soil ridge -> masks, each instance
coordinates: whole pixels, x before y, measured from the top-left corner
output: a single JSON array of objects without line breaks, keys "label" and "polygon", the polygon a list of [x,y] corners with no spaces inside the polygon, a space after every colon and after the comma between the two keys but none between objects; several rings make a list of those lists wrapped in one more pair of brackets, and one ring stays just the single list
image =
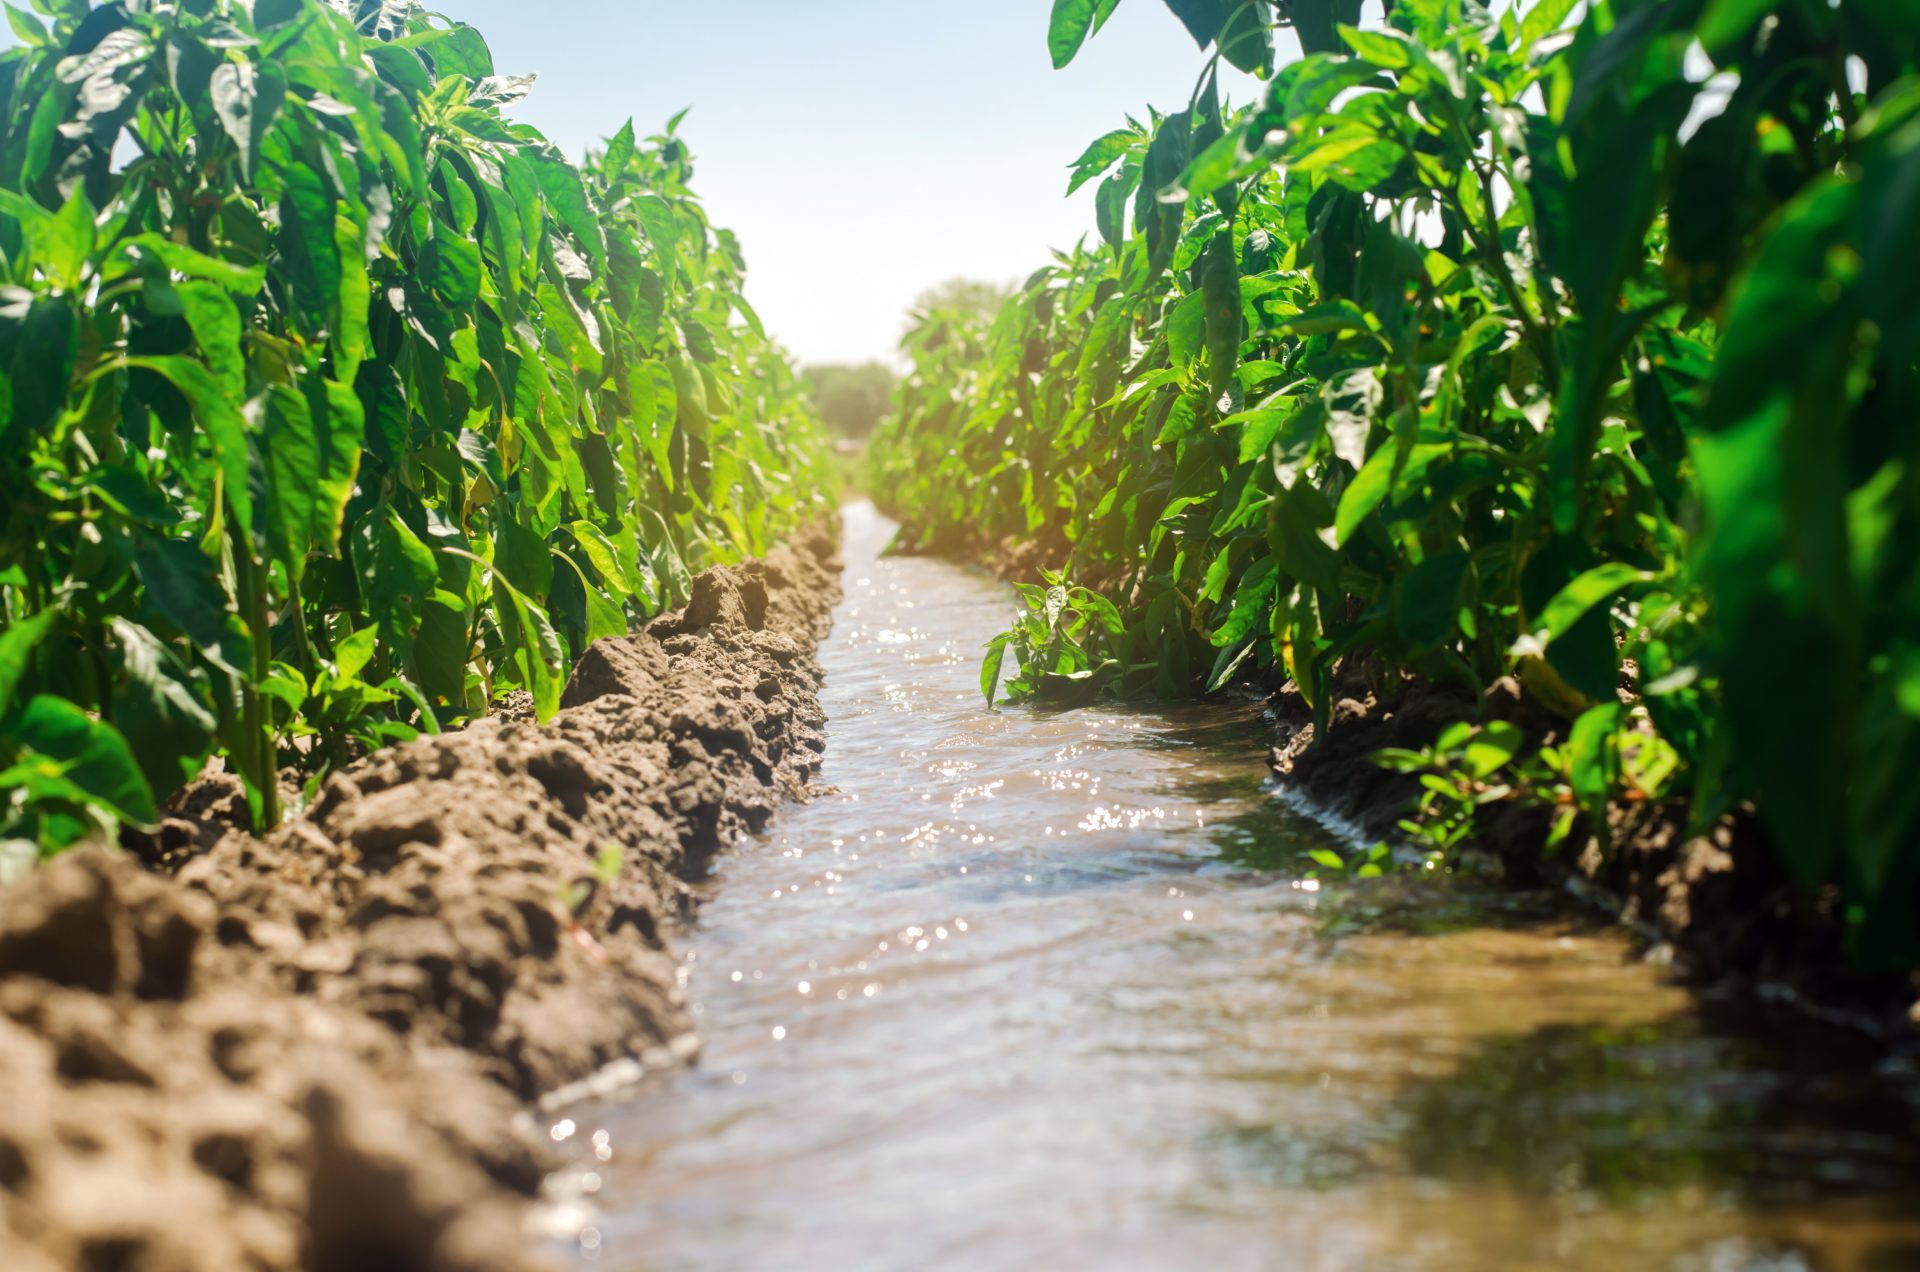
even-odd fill
[{"label": "soil ridge", "polygon": [[765,824],[783,800],[803,796],[825,749],[816,651],[840,591],[836,537],[818,526],[763,559],[698,575],[687,608],[583,654],[555,719],[541,728],[508,709],[466,729],[379,752],[330,777],[301,816],[264,840],[236,829],[245,801],[230,777],[197,783],[139,853],[72,852],[0,896],[0,1268],[26,1272],[58,1268],[510,1272],[546,1266],[523,1233],[528,1205],[551,1163],[521,1112],[530,1100],[623,1067],[630,1072],[676,1063],[696,1046],[668,936],[691,913],[696,882],[720,848]]},{"label": "soil ridge", "polygon": [[[1482,808],[1470,842],[1517,885],[1556,884],[1588,904],[1597,904],[1648,940],[1650,956],[1671,959],[1681,977],[1698,988],[1790,999],[1831,1023],[1847,1024],[1908,1050],[1920,1048],[1920,973],[1867,973],[1853,968],[1845,951],[1843,918],[1833,891],[1809,897],[1793,884],[1750,810],[1738,809],[1693,834],[1684,804],[1617,801],[1608,808],[1604,834],[1585,816],[1557,850],[1548,850],[1555,809],[1506,801]],[[1565,724],[1533,704],[1515,679],[1498,680],[1480,697],[1350,660],[1336,674],[1326,728],[1316,726],[1312,709],[1291,683],[1274,690],[1270,702],[1280,732],[1269,762],[1282,788],[1370,838],[1394,840],[1420,791],[1417,778],[1380,767],[1370,758],[1382,748],[1421,749],[1456,722],[1503,720],[1522,726],[1534,744],[1564,742]]]}]

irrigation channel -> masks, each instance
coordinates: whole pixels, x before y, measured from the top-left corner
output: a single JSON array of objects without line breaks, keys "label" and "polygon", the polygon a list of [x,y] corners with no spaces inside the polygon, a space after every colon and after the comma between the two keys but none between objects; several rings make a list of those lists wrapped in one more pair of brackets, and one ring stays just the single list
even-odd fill
[{"label": "irrigation channel", "polygon": [[1445,878],[1315,886],[1304,855],[1329,835],[1272,793],[1261,761],[1268,736],[1257,705],[1170,710],[984,708],[977,685],[979,651],[1010,609],[1008,592],[982,574],[935,560],[882,558],[891,526],[868,505],[846,513],[847,594],[824,654],[831,725],[823,794],[724,858],[684,957],[706,1050],[699,1064],[607,1103],[572,1107],[552,1128],[575,1162],[555,1183],[575,1259],[617,1269],[968,1268],[1500,1268],[1871,1269],[1920,1267],[1920,1091],[1907,1071],[1859,1062],[1843,1034],[1768,1027],[1767,1013],[1683,993],[1614,926],[1572,918],[1550,898]]}]

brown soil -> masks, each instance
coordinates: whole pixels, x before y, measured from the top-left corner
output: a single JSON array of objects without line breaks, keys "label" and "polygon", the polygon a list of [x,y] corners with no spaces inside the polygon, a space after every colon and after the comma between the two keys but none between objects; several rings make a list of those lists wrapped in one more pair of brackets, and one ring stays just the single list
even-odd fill
[{"label": "brown soil", "polygon": [[839,589],[833,537],[816,531],[761,562],[700,575],[688,609],[584,655],[554,721],[542,729],[506,710],[468,729],[377,754],[330,778],[304,814],[264,841],[232,828],[245,806],[232,779],[214,777],[191,789],[141,855],[73,852],[0,895],[0,1245],[0,1266],[15,1272],[59,1269],[511,1270],[544,1266],[521,1232],[527,1204],[548,1167],[523,1102],[605,1074],[669,1065],[691,1053],[692,1034],[665,935],[690,912],[693,883],[719,848],[765,823],[783,798],[803,795],[824,747],[815,652]]},{"label": "brown soil", "polygon": [[[1696,984],[1734,991],[1787,991],[1806,1007],[1885,1037],[1912,1037],[1920,1023],[1920,974],[1866,975],[1850,969],[1843,946],[1841,920],[1833,895],[1806,897],[1787,878],[1755,818],[1743,810],[1721,819],[1703,835],[1689,835],[1685,808],[1639,802],[1609,809],[1606,842],[1585,824],[1553,855],[1546,850],[1553,814],[1547,809],[1499,803],[1483,811],[1474,840],[1517,883],[1562,882],[1610,908]],[[1369,758],[1383,747],[1422,749],[1455,721],[1503,719],[1522,725],[1537,742],[1554,742],[1561,723],[1529,704],[1516,680],[1498,681],[1483,699],[1353,662],[1335,680],[1336,701],[1325,735],[1317,735],[1311,709],[1290,685],[1272,698],[1282,733],[1270,760],[1279,779],[1310,802],[1370,836],[1391,837],[1419,792],[1417,779],[1383,769]]]}]

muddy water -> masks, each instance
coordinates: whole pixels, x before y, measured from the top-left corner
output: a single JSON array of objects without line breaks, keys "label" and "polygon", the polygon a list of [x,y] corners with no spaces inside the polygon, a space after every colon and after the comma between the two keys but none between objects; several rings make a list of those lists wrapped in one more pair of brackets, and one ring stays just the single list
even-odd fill
[{"label": "muddy water", "polygon": [[847,514],[847,594],[827,648],[830,792],[780,817],[775,834],[726,856],[686,952],[688,983],[707,1046],[700,1064],[611,1103],[575,1108],[553,1130],[578,1156],[557,1189],[580,1200],[572,1258],[619,1269],[1169,1268],[1250,1269],[1873,1269],[1920,1267],[1920,1098],[1902,1073],[1871,1073],[1833,1039],[1791,1023],[1792,1046],[1769,1042],[1768,1021],[1688,998],[1614,932],[1542,901],[1441,879],[1314,889],[1302,855],[1327,836],[1265,790],[1258,708],[1142,712],[983,710],[977,687],[977,653],[1008,611],[1007,593],[984,577],[937,561],[881,559],[889,525],[859,505]]}]

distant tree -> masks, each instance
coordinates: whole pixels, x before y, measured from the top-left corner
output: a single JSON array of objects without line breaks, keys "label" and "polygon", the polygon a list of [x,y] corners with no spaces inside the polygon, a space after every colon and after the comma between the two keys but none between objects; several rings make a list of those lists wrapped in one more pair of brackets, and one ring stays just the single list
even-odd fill
[{"label": "distant tree", "polygon": [[938,313],[959,313],[980,316],[990,320],[995,317],[1014,291],[1011,285],[957,277],[925,290],[914,301],[912,315],[920,316]]},{"label": "distant tree", "polygon": [[865,439],[889,408],[895,380],[894,372],[881,362],[870,362],[857,365],[821,365],[806,367],[802,373],[816,407],[832,435],[845,438]]}]

